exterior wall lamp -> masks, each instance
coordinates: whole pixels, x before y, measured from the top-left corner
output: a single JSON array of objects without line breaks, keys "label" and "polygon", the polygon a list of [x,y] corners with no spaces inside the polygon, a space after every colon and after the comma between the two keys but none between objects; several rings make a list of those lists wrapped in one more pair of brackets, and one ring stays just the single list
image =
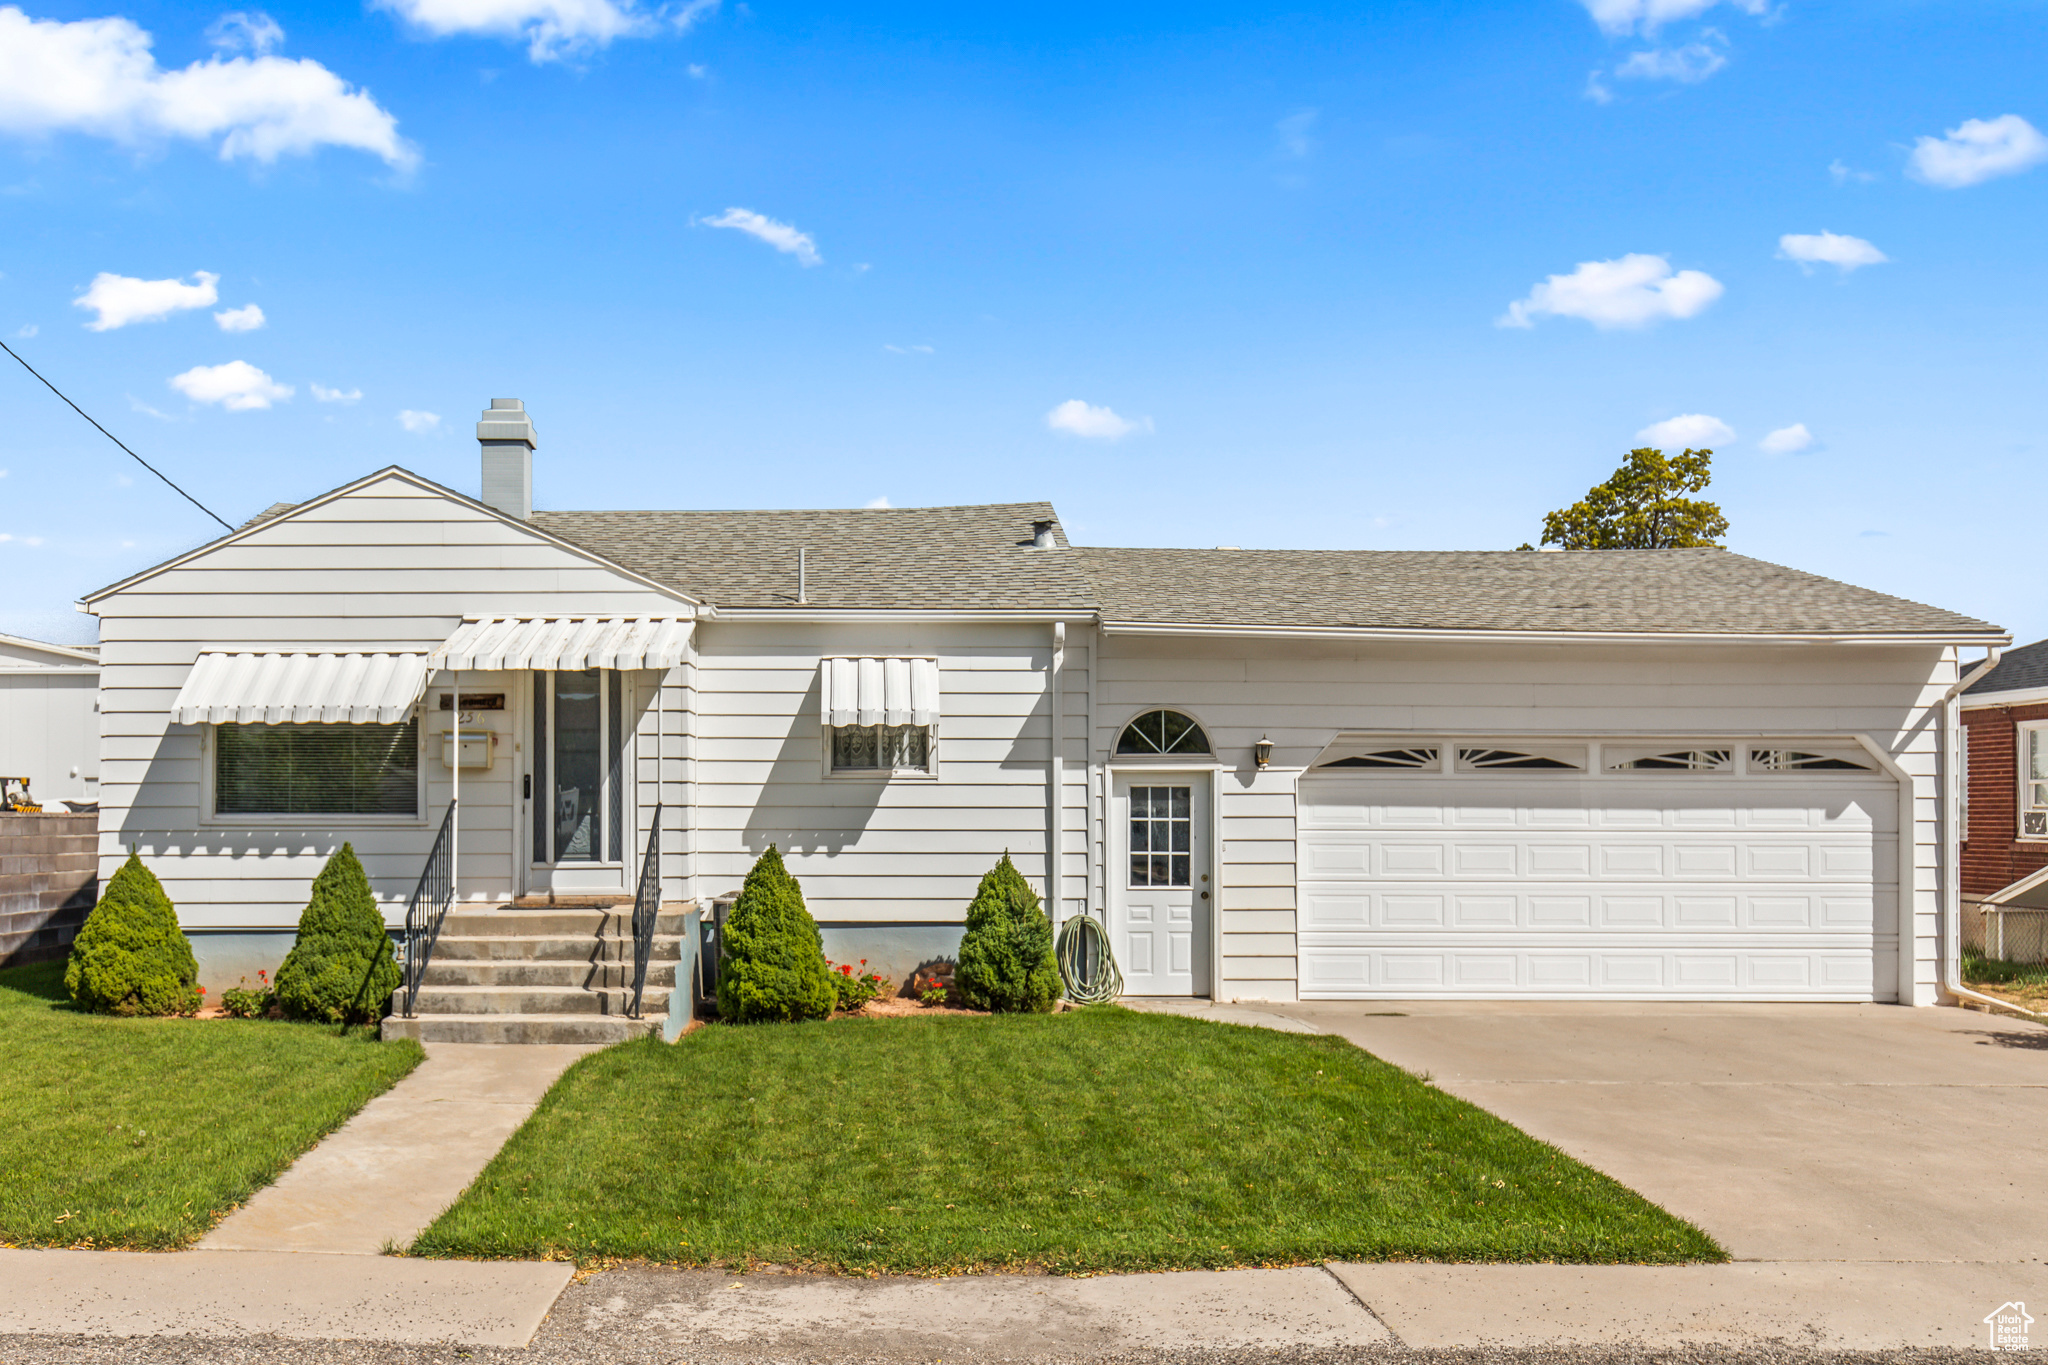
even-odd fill
[{"label": "exterior wall lamp", "polygon": [[1256,767],[1262,770],[1269,766],[1272,756],[1274,746],[1272,741],[1262,733],[1261,738],[1255,742],[1253,749]]}]

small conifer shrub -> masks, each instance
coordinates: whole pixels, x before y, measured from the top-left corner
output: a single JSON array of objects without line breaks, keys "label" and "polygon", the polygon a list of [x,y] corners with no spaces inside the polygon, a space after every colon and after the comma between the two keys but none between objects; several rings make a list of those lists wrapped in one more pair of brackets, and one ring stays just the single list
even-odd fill
[{"label": "small conifer shrub", "polygon": [[717,993],[719,1016],[733,1022],[795,1021],[825,1018],[831,1014],[838,999],[823,952],[819,932],[806,908],[798,881],[787,871],[778,849],[771,844],[750,872],[724,926]]},{"label": "small conifer shrub", "polygon": [[290,1017],[334,1023],[372,1022],[380,1018],[401,974],[390,948],[388,934],[365,873],[349,842],[343,844],[314,880],[309,901],[299,922],[296,942],[275,976],[276,999]]},{"label": "small conifer shrub", "polygon": [[189,944],[180,929],[173,905],[157,879],[133,852],[114,876],[73,942],[65,973],[65,987],[73,1001],[84,1008],[121,1015],[190,1015],[200,1007],[196,963]]},{"label": "small conifer shrub", "polygon": [[953,983],[955,992],[970,1005],[998,1012],[1050,1012],[1061,992],[1052,925],[1038,898],[1006,853],[994,868],[984,876],[968,912]]}]

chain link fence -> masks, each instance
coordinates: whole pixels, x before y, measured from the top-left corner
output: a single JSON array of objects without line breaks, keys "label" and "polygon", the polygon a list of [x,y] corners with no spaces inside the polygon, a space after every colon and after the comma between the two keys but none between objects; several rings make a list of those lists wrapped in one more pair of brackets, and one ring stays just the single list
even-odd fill
[{"label": "chain link fence", "polygon": [[1961,928],[1963,953],[1989,960],[2022,964],[2048,964],[2048,909],[1965,904]]}]

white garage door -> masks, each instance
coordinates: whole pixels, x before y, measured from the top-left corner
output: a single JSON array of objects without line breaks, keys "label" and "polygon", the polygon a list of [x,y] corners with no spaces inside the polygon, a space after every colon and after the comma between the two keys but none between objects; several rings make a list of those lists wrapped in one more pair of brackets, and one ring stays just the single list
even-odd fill
[{"label": "white garage door", "polygon": [[1593,998],[1887,1000],[1897,997],[1897,787],[1881,774],[1855,771],[1756,771],[1734,758],[1723,772],[1607,771],[1587,761],[1576,771],[1459,771],[1448,755],[1438,768],[1431,749],[1401,750],[1432,760],[1420,771],[1323,768],[1302,777],[1298,795],[1299,988],[1303,998]]}]

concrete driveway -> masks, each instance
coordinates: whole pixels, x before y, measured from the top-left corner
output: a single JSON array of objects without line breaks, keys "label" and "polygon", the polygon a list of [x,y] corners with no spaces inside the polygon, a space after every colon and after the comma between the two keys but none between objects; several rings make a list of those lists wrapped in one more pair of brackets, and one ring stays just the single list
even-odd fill
[{"label": "concrete driveway", "polygon": [[1713,1234],[1737,1260],[2041,1263],[2048,1247],[2048,1028],[1959,1009],[1885,1006],[1346,1002],[1270,1007],[1340,1036],[1493,1112],[1619,1180]]}]

